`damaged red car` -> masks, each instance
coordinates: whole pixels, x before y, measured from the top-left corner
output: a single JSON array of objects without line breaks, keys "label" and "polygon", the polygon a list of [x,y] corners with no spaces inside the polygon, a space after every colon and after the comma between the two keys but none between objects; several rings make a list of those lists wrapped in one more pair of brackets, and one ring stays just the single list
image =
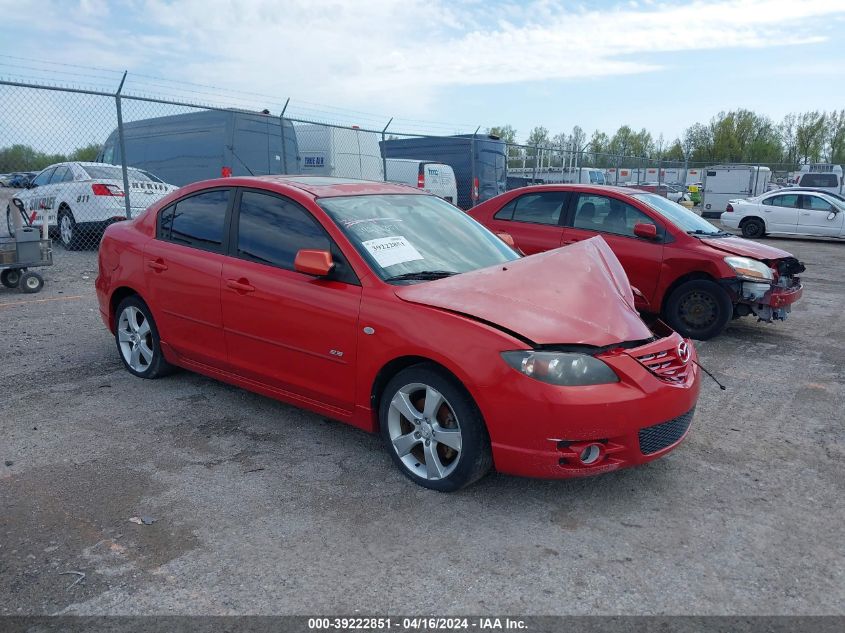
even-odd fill
[{"label": "damaged red car", "polygon": [[524,258],[457,208],[434,196],[398,185],[318,177],[225,178],[189,185],[161,200],[136,219],[109,226],[102,241],[96,287],[103,321],[114,335],[118,355],[132,375],[156,379],[177,365],[381,434],[392,460],[414,483],[448,492],[472,483],[490,470],[533,477],[560,478],[597,474],[647,462],[670,452],[688,433],[700,389],[694,345],[657,321],[649,328],[635,309],[633,293],[621,265],[602,239],[594,239],[548,253]]},{"label": "damaged red car", "polygon": [[540,185],[516,189],[489,200],[470,210],[470,215],[493,231],[508,233],[520,249],[527,254],[545,251],[597,236],[604,238],[620,261],[632,285],[638,290],[637,308],[646,313],[657,315],[683,336],[704,340],[718,335],[732,318],[753,315],[764,321],[786,320],[793,304],[802,297],[803,287],[798,275],[804,271],[804,265],[786,251],[734,236],[717,228],[693,212],[657,194],[624,187],[577,185]]}]

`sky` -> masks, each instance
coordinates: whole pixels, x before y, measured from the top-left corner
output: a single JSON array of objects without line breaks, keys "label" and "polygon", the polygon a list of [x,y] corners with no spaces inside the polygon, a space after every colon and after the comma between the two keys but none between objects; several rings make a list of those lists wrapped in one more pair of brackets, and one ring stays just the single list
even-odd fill
[{"label": "sky", "polygon": [[[114,91],[124,70],[128,71],[126,92],[278,111],[290,97],[289,115],[381,128],[394,116],[391,130],[449,133],[510,123],[522,141],[534,125],[544,125],[554,134],[579,125],[589,133],[598,128],[611,134],[623,123],[671,141],[693,122],[706,122],[721,110],[749,108],[778,120],[791,111],[845,109],[845,0],[701,0],[693,2],[632,1],[494,0],[180,0],[0,0],[0,79],[43,82]],[[14,107],[27,107],[19,98]]]}]

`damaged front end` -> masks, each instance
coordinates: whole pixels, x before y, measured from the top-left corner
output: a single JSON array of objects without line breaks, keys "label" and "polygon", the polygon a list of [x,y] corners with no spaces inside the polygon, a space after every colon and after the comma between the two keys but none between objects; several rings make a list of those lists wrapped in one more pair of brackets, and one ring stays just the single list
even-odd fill
[{"label": "damaged front end", "polygon": [[776,320],[785,320],[790,312],[792,305],[800,299],[803,293],[803,287],[799,274],[805,271],[805,266],[793,256],[773,261],[762,261],[771,271],[770,279],[740,274],[724,283],[734,303],[734,318],[751,315],[757,316],[759,321],[770,323]]}]

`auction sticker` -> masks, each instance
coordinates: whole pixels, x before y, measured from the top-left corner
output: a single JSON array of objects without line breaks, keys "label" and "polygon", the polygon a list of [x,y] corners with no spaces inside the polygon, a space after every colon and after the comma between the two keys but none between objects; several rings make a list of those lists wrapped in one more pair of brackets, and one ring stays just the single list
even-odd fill
[{"label": "auction sticker", "polygon": [[381,267],[386,268],[398,264],[406,262],[425,259],[414,246],[410,244],[404,236],[393,236],[363,241],[363,245]]}]

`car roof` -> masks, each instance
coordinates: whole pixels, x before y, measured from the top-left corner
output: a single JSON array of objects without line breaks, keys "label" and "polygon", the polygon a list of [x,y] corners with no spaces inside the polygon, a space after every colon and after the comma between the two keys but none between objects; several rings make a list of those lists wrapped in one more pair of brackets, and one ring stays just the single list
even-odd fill
[{"label": "car roof", "polygon": [[371,181],[359,179],[300,175],[271,175],[267,176],[259,176],[239,177],[213,180],[215,186],[227,185],[234,186],[248,186],[252,183],[272,183],[294,187],[308,193],[317,198],[359,195],[400,194],[431,195],[424,191],[404,185],[377,181]]},{"label": "car roof", "polygon": [[600,185],[582,184],[561,184],[553,184],[531,185],[512,190],[513,191],[522,191],[526,190],[531,191],[554,190],[563,191],[579,191],[601,193],[606,193],[610,192],[630,196],[636,194],[647,194],[651,192],[643,190],[637,190],[636,185],[630,186]]}]

